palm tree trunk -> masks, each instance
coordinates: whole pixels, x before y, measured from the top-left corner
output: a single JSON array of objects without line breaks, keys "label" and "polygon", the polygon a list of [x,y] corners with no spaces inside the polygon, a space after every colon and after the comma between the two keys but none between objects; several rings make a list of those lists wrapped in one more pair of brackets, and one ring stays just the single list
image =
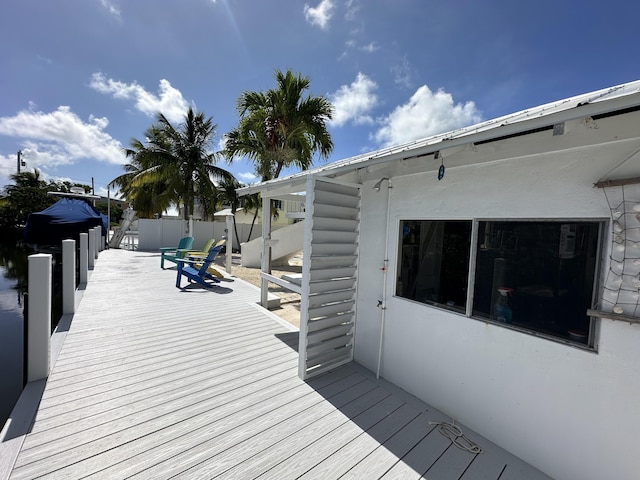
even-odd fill
[{"label": "palm tree trunk", "polygon": [[238,250],[241,254],[241,247],[240,236],[239,238],[237,227],[235,215],[233,217],[233,221],[235,236],[238,241]]},{"label": "palm tree trunk", "polygon": [[251,239],[252,232],[257,218],[258,213],[258,209],[256,208],[252,222],[249,234],[247,240],[248,241],[252,240]]}]

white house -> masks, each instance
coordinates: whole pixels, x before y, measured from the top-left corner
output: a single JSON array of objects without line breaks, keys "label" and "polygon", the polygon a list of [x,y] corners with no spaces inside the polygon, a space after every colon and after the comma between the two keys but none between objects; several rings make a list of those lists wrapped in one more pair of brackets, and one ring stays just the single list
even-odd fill
[{"label": "white house", "polygon": [[[408,144],[367,154],[240,190],[241,195],[260,191],[264,198],[284,198],[293,193],[306,192],[299,373],[304,379],[354,360],[463,423],[556,479],[640,478],[640,340],[640,80],[628,84],[574,97]],[[264,223],[263,272],[268,272],[270,226]],[[264,273],[263,300],[271,277]]]}]

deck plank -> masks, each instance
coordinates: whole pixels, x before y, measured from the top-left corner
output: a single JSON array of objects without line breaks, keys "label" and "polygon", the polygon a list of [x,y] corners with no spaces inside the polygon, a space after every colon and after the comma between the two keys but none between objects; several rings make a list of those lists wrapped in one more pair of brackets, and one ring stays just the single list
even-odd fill
[{"label": "deck plank", "polygon": [[437,462],[440,458],[449,448],[453,448],[451,442],[436,431],[436,429],[432,429],[427,436],[420,441],[398,462],[381,477],[386,480],[390,479],[421,478],[424,473]]},{"label": "deck plank", "polygon": [[477,455],[456,447],[452,444],[438,459],[421,477],[425,479],[434,478],[460,478],[465,471],[466,471]]},{"label": "deck plank", "polygon": [[347,422],[343,423],[337,428],[322,437],[313,439],[307,446],[281,462],[276,464],[273,468],[265,470],[256,477],[260,478],[298,478],[315,466],[334,455],[342,446],[350,443],[361,435],[365,431],[371,428],[396,411],[404,404],[398,397],[388,396]]},{"label": "deck plank", "polygon": [[[309,423],[304,424],[303,428],[296,428],[303,423],[297,422],[290,426],[282,425],[275,432],[276,438],[269,436],[272,441],[278,439],[275,443],[264,442],[260,437],[249,446],[256,453],[247,459],[243,456],[243,461],[234,460],[235,466],[225,471],[220,472],[219,465],[216,461],[208,461],[182,474],[182,478],[214,478],[218,476],[229,478],[255,478],[279,463],[287,460],[294,454],[347,422],[351,416],[356,416],[365,411],[383,399],[389,396],[389,393],[372,384],[373,389],[346,403],[339,409],[332,405],[324,402],[321,404],[330,408],[329,413]],[[281,438],[281,434],[286,432],[287,428],[296,430],[289,433],[285,438]],[[288,478],[287,476],[277,477],[273,478]]]},{"label": "deck plank", "polygon": [[45,386],[33,425],[22,441],[11,438],[12,450],[20,447],[10,479],[57,478],[296,478],[316,479],[351,478],[418,478],[427,471],[427,478],[499,478],[543,479],[548,477],[472,432],[466,432],[487,451],[476,456],[458,450],[429,423],[447,419],[440,413],[356,365],[348,364],[303,383],[297,376],[297,333],[256,305],[260,291],[236,278],[227,278],[211,292],[199,287],[175,288],[175,270],[160,270],[158,254],[114,249],[100,255]]},{"label": "deck plank", "polygon": [[363,423],[359,421],[358,425],[362,430],[356,433],[353,439],[349,440],[344,437],[340,440],[336,438],[324,438],[322,444],[333,446],[330,451],[321,455],[322,449],[315,450],[307,462],[315,457],[320,457],[316,463],[305,471],[299,478],[303,479],[324,478],[335,478],[343,475],[379,445],[379,442],[384,442],[417,416],[419,412],[404,402],[399,408],[385,415],[369,429],[364,430]]}]

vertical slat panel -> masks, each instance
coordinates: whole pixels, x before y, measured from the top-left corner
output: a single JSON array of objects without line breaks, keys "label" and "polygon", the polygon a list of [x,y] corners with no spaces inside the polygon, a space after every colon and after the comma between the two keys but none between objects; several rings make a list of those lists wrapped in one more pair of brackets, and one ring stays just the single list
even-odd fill
[{"label": "vertical slat panel", "polygon": [[307,185],[306,226],[303,265],[303,295],[301,307],[299,376],[306,379],[353,360],[353,324],[355,316],[354,288],[356,284],[359,230],[360,194],[358,185],[348,185],[317,178],[309,178]]},{"label": "vertical slat panel", "polygon": [[311,254],[313,231],[313,219],[315,179],[312,175],[307,178],[306,190],[305,209],[305,220],[303,242],[303,254],[302,281],[301,285],[302,289],[300,315],[298,358],[298,376],[304,380],[308,378],[306,363],[307,353],[309,313],[309,302],[311,261]]}]

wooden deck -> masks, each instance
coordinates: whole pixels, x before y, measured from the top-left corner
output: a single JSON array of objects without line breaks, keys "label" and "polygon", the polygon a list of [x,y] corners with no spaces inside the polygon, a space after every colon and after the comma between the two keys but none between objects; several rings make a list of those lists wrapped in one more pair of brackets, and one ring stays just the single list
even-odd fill
[{"label": "wooden deck", "polygon": [[42,395],[35,421],[24,441],[11,472],[10,479],[63,478],[122,478],[161,479],[168,478],[295,479],[373,478],[486,479],[536,479],[548,477],[461,425],[464,433],[485,451],[476,455],[455,447],[431,422],[451,421],[435,410],[353,363],[305,383],[297,377],[297,333],[257,306],[259,290],[232,277],[211,292],[198,287],[175,289],[175,270],[160,270],[158,254],[136,251],[112,250],[101,253]]}]

